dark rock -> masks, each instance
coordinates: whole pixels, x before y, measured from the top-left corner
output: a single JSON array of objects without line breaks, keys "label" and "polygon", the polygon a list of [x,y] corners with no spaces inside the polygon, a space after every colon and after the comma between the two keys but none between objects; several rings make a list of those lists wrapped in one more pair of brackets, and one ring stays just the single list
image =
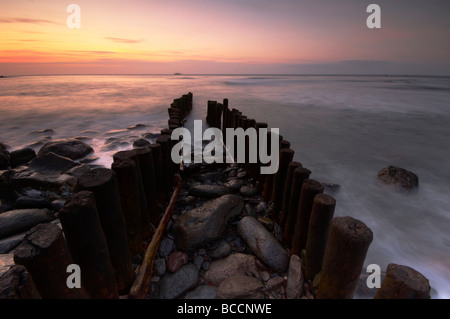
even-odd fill
[{"label": "dark rock", "polygon": [[162,276],[165,274],[166,270],[166,263],[164,258],[159,258],[155,260],[154,265],[154,271],[156,276]]},{"label": "dark rock", "polygon": [[40,208],[50,208],[50,204],[51,204],[50,200],[49,200],[45,198],[33,198],[25,196],[21,196],[16,200],[15,205],[16,209]]},{"label": "dark rock", "polygon": [[177,247],[185,251],[193,250],[210,242],[219,238],[224,231],[226,226],[230,219],[240,214],[244,204],[240,197],[233,195],[225,195],[221,197],[207,202],[201,206],[180,215],[174,223],[173,230]]},{"label": "dark rock", "polygon": [[40,129],[42,130],[38,130],[30,132],[28,135],[51,135],[55,133],[56,132],[52,129]]},{"label": "dark rock", "polygon": [[24,266],[20,265],[14,265],[7,271],[0,276],[0,299],[41,299],[41,296],[30,274]]},{"label": "dark rock", "polygon": [[232,249],[232,248],[229,243],[223,240],[221,240],[210,246],[207,252],[208,256],[212,258],[213,259],[219,259],[223,258],[227,256],[231,253]]},{"label": "dark rock", "polygon": [[[1,213],[14,209],[14,204],[16,203],[12,200],[0,199],[0,213]],[[1,191],[0,194],[1,196]]]},{"label": "dark rock", "polygon": [[158,133],[146,133],[142,135],[143,138],[148,139],[156,139],[161,135]]},{"label": "dark rock", "polygon": [[129,130],[134,130],[145,129],[146,127],[146,125],[142,124],[137,124],[133,126],[126,128]]},{"label": "dark rock", "polygon": [[10,157],[10,164],[13,168],[23,164],[25,164],[29,162],[36,157],[36,154],[34,150],[30,148],[25,148],[23,149],[22,149],[11,152]]},{"label": "dark rock", "polygon": [[230,188],[234,191],[236,191],[236,192],[240,190],[244,182],[243,180],[239,179],[232,179],[226,183],[225,182],[225,186],[229,187]]},{"label": "dark rock", "polygon": [[200,285],[192,291],[186,294],[185,300],[186,299],[215,299],[216,297],[218,288],[216,287],[205,285]]},{"label": "dark rock", "polygon": [[59,212],[64,206],[66,202],[66,200],[62,199],[57,199],[53,201],[52,201],[50,205],[51,210],[55,212]]},{"label": "dark rock", "polygon": [[26,234],[25,232],[20,234],[19,234],[8,237],[0,240],[0,254],[4,254],[8,253],[16,247],[24,240]]},{"label": "dark rock", "polygon": [[256,196],[258,192],[256,188],[251,186],[247,186],[245,185],[241,187],[240,190],[241,195],[246,196],[244,197],[249,197]]},{"label": "dark rock", "polygon": [[150,145],[151,145],[151,143],[145,139],[141,139],[143,138],[139,139],[138,139],[133,142],[133,147],[136,148],[141,148],[146,147]]},{"label": "dark rock", "polygon": [[271,233],[254,218],[246,216],[240,220],[237,228],[239,235],[243,238],[247,245],[251,248],[255,255],[274,271],[283,272],[287,268],[289,261],[289,255],[287,252],[275,238]]},{"label": "dark rock", "polygon": [[189,194],[193,196],[202,197],[211,199],[220,197],[224,195],[232,193],[231,189],[225,186],[213,185],[195,185],[189,189]]},{"label": "dark rock", "polygon": [[61,174],[70,169],[74,167],[79,165],[69,158],[53,153],[49,153],[44,155],[43,155],[32,160],[30,167],[33,171],[38,172],[44,174]]},{"label": "dark rock", "polygon": [[52,153],[65,157],[67,157],[73,160],[80,159],[93,152],[92,147],[82,141],[75,139],[64,139],[60,140],[56,140],[45,143],[38,153],[39,158],[40,157],[47,154]]},{"label": "dark rock", "polygon": [[393,187],[394,189],[404,191],[409,191],[419,186],[419,180],[417,175],[405,169],[392,166],[387,167],[378,172],[378,180],[384,183]]},{"label": "dark rock", "polygon": [[159,299],[173,299],[178,297],[184,293],[188,291],[197,285],[198,279],[198,268],[194,264],[190,263],[180,268],[176,273],[166,273],[162,278],[160,283]]},{"label": "dark rock", "polygon": [[274,276],[267,281],[267,285],[269,289],[273,290],[277,290],[282,287],[283,287],[285,282],[283,277],[279,276]]},{"label": "dark rock", "polygon": [[234,276],[226,279],[219,284],[217,293],[216,298],[219,299],[264,299],[264,287],[262,283],[257,279],[253,277],[245,276]]},{"label": "dark rock", "polygon": [[177,271],[184,265],[188,262],[189,258],[187,254],[183,252],[179,251],[178,251],[171,253],[168,257],[166,267],[167,271],[173,273]]},{"label": "dark rock", "polygon": [[160,242],[160,244],[158,250],[160,258],[161,257],[165,257],[169,255],[172,251],[174,247],[174,243],[173,239],[166,237]]},{"label": "dark rock", "polygon": [[14,210],[10,211],[0,214],[0,238],[3,238],[26,231],[30,229],[37,224],[49,221],[52,217],[52,215],[48,209],[22,209],[20,210]]},{"label": "dark rock", "polygon": [[10,165],[10,154],[6,148],[6,146],[5,145],[0,143],[0,170],[4,169],[8,169]]}]

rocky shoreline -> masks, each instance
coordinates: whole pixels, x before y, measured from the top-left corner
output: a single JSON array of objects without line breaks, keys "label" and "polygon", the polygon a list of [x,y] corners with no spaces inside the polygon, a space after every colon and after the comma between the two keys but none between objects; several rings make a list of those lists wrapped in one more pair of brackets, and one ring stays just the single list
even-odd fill
[{"label": "rocky shoreline", "polygon": [[[146,298],[159,299],[185,298],[190,299],[296,299],[333,298],[341,281],[328,278],[333,266],[351,269],[341,277],[351,284],[344,297],[351,298],[355,290],[367,298],[373,298],[377,290],[366,288],[367,275],[361,275],[362,263],[373,235],[364,223],[348,217],[332,219],[335,202],[330,195],[319,196],[324,190],[337,191],[336,185],[325,185],[308,179],[311,172],[292,160],[294,152],[288,148],[290,143],[281,139],[280,174],[261,179],[251,164],[190,164],[181,169],[170,161],[170,150],[174,143],[170,139],[171,130],[181,126],[192,105],[192,93],[174,101],[169,110],[169,129],[162,130],[155,144],[135,143],[133,150],[118,152],[110,169],[96,167],[83,162],[93,151],[89,145],[77,139],[68,139],[45,143],[37,154],[31,148],[10,152],[0,143],[0,298],[87,298],[128,298],[130,286],[146,264],[145,256],[171,198],[173,190],[171,180],[177,173],[182,176],[182,185],[170,221],[162,228],[163,234],[157,248],[156,258],[152,260],[151,281]],[[73,258],[90,276],[90,282],[75,293],[66,287],[66,273],[59,268],[60,277],[56,278],[45,268],[58,266],[58,262],[49,256],[66,255],[65,264]],[[236,126],[265,124],[250,120],[220,104],[208,102],[208,120],[220,126],[222,110],[224,124],[230,125],[232,117]],[[295,222],[298,210],[298,219],[307,218],[306,232],[317,215],[326,216],[317,219],[311,239],[302,234],[310,242],[316,241],[315,246],[300,245],[296,235],[287,231],[289,222]],[[411,270],[396,264],[386,275],[392,286],[382,297],[395,297],[396,287],[404,285],[403,273]],[[427,278],[416,276],[408,291],[399,297],[406,298],[411,291],[421,290],[421,297],[430,296]],[[313,257],[328,267],[322,280],[316,269],[305,279]],[[324,254],[330,226],[331,249]],[[352,260],[343,259],[341,252],[348,250]],[[92,221],[88,234],[83,220]],[[46,279],[57,287],[48,290]],[[112,278],[105,289],[103,278]],[[293,213],[289,211],[290,201],[295,203]],[[415,187],[419,182],[411,177]],[[352,243],[345,236],[353,236]],[[319,254],[310,253],[315,248]]]}]

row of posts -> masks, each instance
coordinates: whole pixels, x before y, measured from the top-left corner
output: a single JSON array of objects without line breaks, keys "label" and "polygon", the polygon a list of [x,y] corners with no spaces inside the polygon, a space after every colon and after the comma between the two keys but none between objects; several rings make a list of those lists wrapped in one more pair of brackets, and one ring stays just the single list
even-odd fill
[{"label": "row of posts", "polygon": [[[171,139],[172,130],[181,126],[192,108],[193,94],[189,93],[173,101],[169,109],[168,129],[163,129],[156,142],[147,147],[114,153],[111,169],[97,168],[90,170],[79,176],[77,191],[58,214],[62,229],[54,223],[42,224],[35,227],[28,232],[24,241],[14,252],[14,265],[10,271],[10,281],[15,282],[16,292],[10,292],[23,297],[62,298],[85,298],[106,299],[117,298],[122,294],[127,294],[134,280],[135,276],[132,265],[133,256],[141,256],[145,250],[145,240],[150,239],[160,220],[161,215],[173,189],[172,181],[178,168],[170,159],[171,148],[174,144]],[[78,265],[81,271],[81,287],[73,290],[68,283],[70,274],[67,267],[73,264]]]},{"label": "row of posts", "polygon": [[[324,184],[310,178],[312,172],[294,160],[295,151],[290,148],[290,143],[279,134],[279,167],[277,173],[266,175],[259,174],[262,163],[249,163],[247,152],[244,166],[256,182],[256,186],[266,202],[273,201],[273,218],[283,229],[284,245],[294,254],[302,257],[305,279],[313,281],[318,274],[319,281],[317,298],[322,299],[339,298],[352,298],[357,287],[366,255],[373,238],[372,230],[361,221],[350,217],[333,217],[336,204],[336,199],[324,192]],[[207,122],[211,127],[221,128],[224,133],[227,128],[257,129],[257,146],[261,138],[259,128],[268,128],[268,124],[257,121],[244,115],[237,109],[230,109],[228,100],[224,98],[223,103],[208,100]],[[392,274],[392,269],[396,268],[398,276],[386,276],[381,289],[379,289],[377,296],[381,298],[405,298],[429,296],[429,287],[427,279],[413,270],[418,280],[405,284],[404,276],[399,275],[412,270],[408,267],[404,266],[389,267],[387,272]],[[402,289],[402,293],[392,293],[394,286],[409,287]],[[270,151],[270,135],[275,133],[267,132],[267,150]],[[249,140],[247,136],[245,149],[248,153]],[[226,145],[226,134],[224,134],[224,144]]]}]

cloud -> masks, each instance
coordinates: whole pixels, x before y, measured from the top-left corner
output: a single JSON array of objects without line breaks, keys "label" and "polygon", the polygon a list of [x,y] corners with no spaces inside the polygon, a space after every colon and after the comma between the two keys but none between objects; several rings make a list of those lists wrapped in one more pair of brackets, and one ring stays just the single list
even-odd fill
[{"label": "cloud", "polygon": [[0,18],[0,23],[17,23],[36,24],[62,24],[51,20],[44,19],[26,18],[20,18],[17,17],[13,18]]},{"label": "cloud", "polygon": [[114,37],[105,37],[105,39],[118,43],[124,43],[131,44],[143,42],[145,40],[141,39],[138,40],[136,39],[118,38]]}]

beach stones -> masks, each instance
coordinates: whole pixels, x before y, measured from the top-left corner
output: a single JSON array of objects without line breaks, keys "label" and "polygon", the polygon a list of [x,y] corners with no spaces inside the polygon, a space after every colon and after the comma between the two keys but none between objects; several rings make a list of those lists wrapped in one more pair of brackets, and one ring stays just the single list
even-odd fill
[{"label": "beach stones", "polygon": [[17,210],[13,210],[0,214],[0,238],[4,238],[30,229],[37,224],[45,222],[50,220],[52,216],[50,211],[47,209],[21,209]]},{"label": "beach stones", "polygon": [[188,291],[197,285],[198,279],[198,268],[194,264],[190,263],[180,268],[177,272],[173,273],[166,273],[162,278],[160,283],[159,299],[173,299]]},{"label": "beach stones", "polygon": [[412,172],[402,168],[391,166],[387,166],[389,167],[384,168],[378,172],[378,180],[383,183],[390,186],[396,190],[405,191],[409,191],[417,188],[419,184],[419,180],[417,175]]},{"label": "beach stones", "polygon": [[62,139],[60,140],[56,140],[45,143],[39,151],[37,156],[42,156],[48,154],[52,152],[58,155],[69,158],[73,160],[80,159],[84,157],[94,150],[87,144],[82,141],[75,139]]},{"label": "beach stones", "polygon": [[240,214],[244,206],[244,202],[239,196],[233,195],[225,195],[216,199],[210,201],[179,216],[174,223],[173,230],[177,247],[185,251],[193,250],[212,241],[217,239],[222,235],[229,220]]},{"label": "beach stones", "polygon": [[239,234],[257,257],[262,260],[265,264],[273,270],[278,272],[282,272],[287,268],[289,261],[289,254],[268,230],[256,219],[252,217],[246,216],[240,220],[237,228]]},{"label": "beach stones", "polygon": [[238,276],[234,276],[226,279],[219,284],[216,299],[260,299],[264,298],[264,287],[262,283],[255,277],[245,276],[240,275]]},{"label": "beach stones", "polygon": [[36,153],[33,149],[29,148],[25,148],[23,149],[17,150],[10,153],[10,163],[11,167],[15,167],[24,164],[28,163],[36,157]]},{"label": "beach stones", "polygon": [[10,154],[7,150],[5,145],[0,143],[0,170],[3,169],[7,169],[10,165]]},{"label": "beach stones", "polygon": [[207,199],[217,198],[227,194],[230,194],[232,191],[229,187],[217,185],[204,185],[200,184],[194,186],[190,188],[189,193],[190,195],[198,197],[209,198]]}]

